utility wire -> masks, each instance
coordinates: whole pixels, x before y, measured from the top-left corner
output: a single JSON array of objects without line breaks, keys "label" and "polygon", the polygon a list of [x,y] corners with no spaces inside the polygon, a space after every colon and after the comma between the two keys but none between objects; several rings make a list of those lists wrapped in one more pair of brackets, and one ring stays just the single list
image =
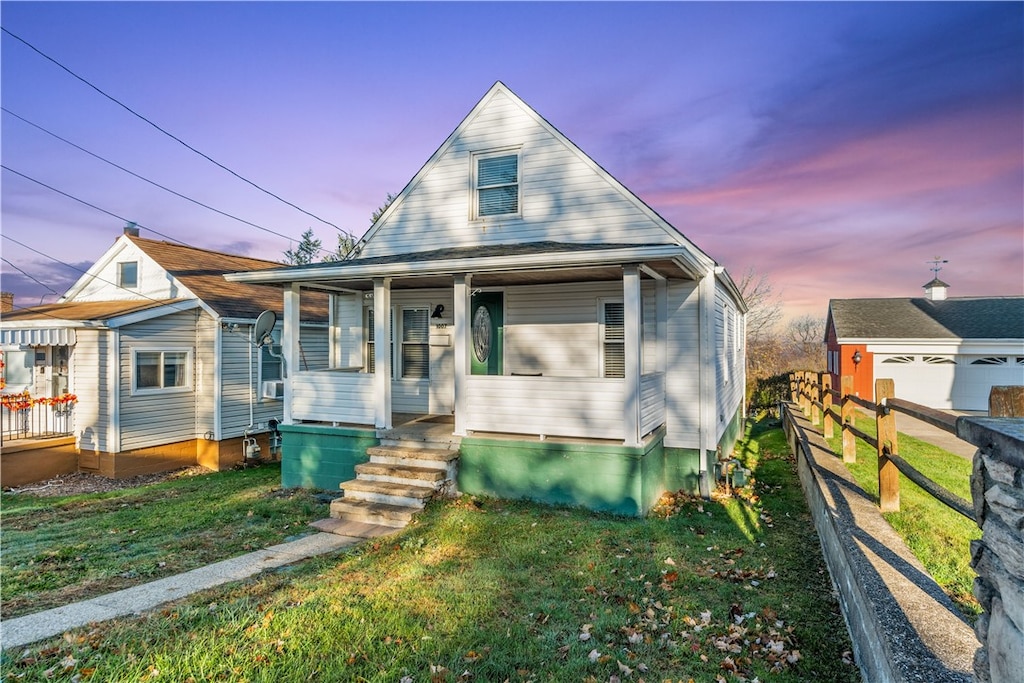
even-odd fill
[{"label": "utility wire", "polygon": [[99,275],[90,275],[87,271],[63,261],[36,249],[5,234],[0,234],[0,238],[5,239],[34,253],[64,266],[70,269],[83,274],[88,275],[94,279],[126,291],[130,291],[135,295],[156,303],[167,305],[168,299],[157,299],[136,291],[129,290],[116,283],[98,276]]},{"label": "utility wire", "polygon": [[40,281],[4,257],[0,257],[0,261],[2,261],[18,271],[23,275],[41,286],[47,289],[54,294],[59,296],[59,293],[51,287]]},{"label": "utility wire", "polygon": [[40,50],[24,39],[4,27],[0,26],[0,30],[29,48],[89,87],[162,133],[213,164],[253,187],[295,209],[341,232],[354,238],[352,234],[331,222],[312,213],[268,190],[243,176],[187,143],[103,90],[61,63]]},{"label": "utility wire", "polygon": [[[296,238],[287,235],[264,227],[215,208],[178,192],[138,174],[122,166],[80,146],[4,107],[0,107],[2,111],[43,132],[91,156],[149,184],[199,206],[244,224],[293,242],[298,242]],[[320,251],[330,251],[321,247]]]},{"label": "utility wire", "polygon": [[180,240],[165,234],[154,229],[136,222],[104,209],[33,178],[0,163],[0,168],[10,172],[68,198],[127,223],[134,223],[139,227],[145,229],[169,240],[176,242],[185,246],[192,246]]}]

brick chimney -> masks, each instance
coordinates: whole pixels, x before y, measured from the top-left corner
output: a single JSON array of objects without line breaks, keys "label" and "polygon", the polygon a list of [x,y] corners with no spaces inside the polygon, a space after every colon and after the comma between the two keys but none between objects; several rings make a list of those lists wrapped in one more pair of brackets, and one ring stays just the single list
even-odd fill
[{"label": "brick chimney", "polygon": [[12,312],[14,309],[14,293],[10,292],[0,292],[0,313]]},{"label": "brick chimney", "polygon": [[123,230],[123,234],[133,237],[140,237],[140,231],[135,222],[128,222],[125,226]]}]

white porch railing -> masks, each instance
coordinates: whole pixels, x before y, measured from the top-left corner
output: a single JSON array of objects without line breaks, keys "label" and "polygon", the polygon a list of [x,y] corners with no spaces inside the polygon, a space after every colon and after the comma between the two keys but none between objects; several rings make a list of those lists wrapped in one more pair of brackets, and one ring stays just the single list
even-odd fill
[{"label": "white porch railing", "polygon": [[641,384],[640,391],[641,395],[640,410],[640,435],[647,434],[661,425],[665,422],[665,373],[653,373],[641,376]]},{"label": "white porch railing", "polygon": [[[624,381],[619,379],[555,377],[476,376],[467,378],[468,409],[465,423],[467,430],[572,437],[626,440]],[[641,384],[641,433],[647,433],[664,422],[664,375],[656,374],[644,377]]]},{"label": "white porch railing", "polygon": [[358,424],[373,424],[375,419],[374,410],[374,375],[369,373],[351,372],[336,370],[296,372],[291,378],[292,395],[291,400],[291,419],[330,422],[346,422]]}]

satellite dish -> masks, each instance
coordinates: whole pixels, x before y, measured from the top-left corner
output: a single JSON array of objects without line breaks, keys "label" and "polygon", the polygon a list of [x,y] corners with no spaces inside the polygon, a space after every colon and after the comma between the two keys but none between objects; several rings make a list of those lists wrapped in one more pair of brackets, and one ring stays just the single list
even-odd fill
[{"label": "satellite dish", "polygon": [[272,343],[273,341],[271,334],[276,324],[277,318],[276,313],[271,310],[264,310],[258,317],[255,324],[253,332],[254,336],[254,343],[259,347]]}]

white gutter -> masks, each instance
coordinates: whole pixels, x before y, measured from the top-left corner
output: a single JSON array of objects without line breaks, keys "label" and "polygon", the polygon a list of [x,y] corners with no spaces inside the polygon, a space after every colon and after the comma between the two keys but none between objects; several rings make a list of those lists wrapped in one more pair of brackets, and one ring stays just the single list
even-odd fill
[{"label": "white gutter", "polygon": [[[244,283],[282,283],[337,279],[361,279],[387,277],[445,275],[467,272],[490,272],[558,270],[568,267],[608,265],[639,262],[648,259],[672,259],[689,255],[687,249],[679,245],[658,245],[656,246],[584,251],[550,252],[504,256],[455,258],[427,261],[400,261],[385,263],[360,264],[356,261],[339,262],[346,265],[330,267],[292,268],[269,271],[252,271],[224,274],[228,281]],[[538,257],[549,259],[557,256],[557,262],[538,263]]]}]

